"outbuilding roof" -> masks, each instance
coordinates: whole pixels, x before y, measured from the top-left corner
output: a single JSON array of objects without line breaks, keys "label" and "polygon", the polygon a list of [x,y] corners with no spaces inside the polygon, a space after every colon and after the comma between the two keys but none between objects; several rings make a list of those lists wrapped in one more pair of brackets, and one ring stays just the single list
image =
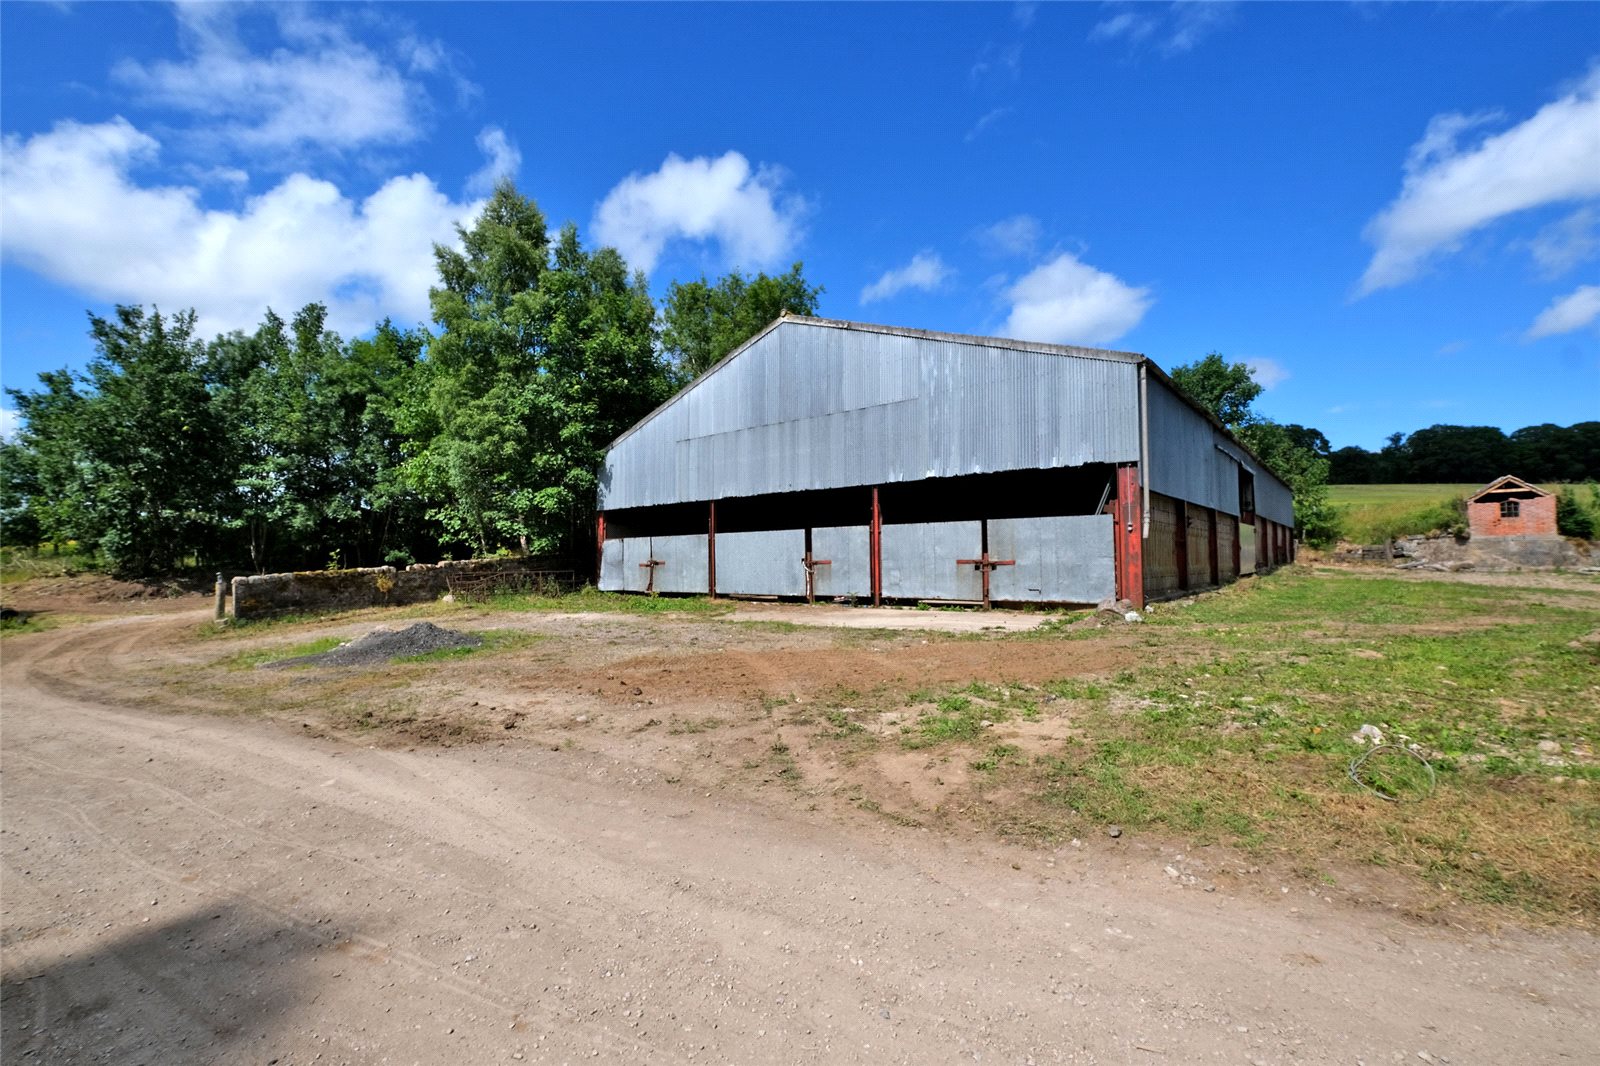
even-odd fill
[{"label": "outbuilding roof", "polygon": [[1489,497],[1513,496],[1526,497],[1550,496],[1549,492],[1512,475],[1506,475],[1495,480],[1468,498],[1466,502],[1471,503]]}]

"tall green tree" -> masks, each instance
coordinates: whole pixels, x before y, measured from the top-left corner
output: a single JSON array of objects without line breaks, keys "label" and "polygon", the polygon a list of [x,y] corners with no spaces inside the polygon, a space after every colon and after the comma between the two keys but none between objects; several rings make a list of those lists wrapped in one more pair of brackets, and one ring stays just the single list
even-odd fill
[{"label": "tall green tree", "polygon": [[[395,509],[413,501],[396,476],[403,458],[391,408],[405,392],[426,336],[398,330],[385,320],[370,338],[348,344],[326,328],[326,307],[309,303],[288,323],[270,310],[254,334],[218,338],[209,349],[213,386],[236,419],[232,467],[235,483],[235,522],[254,567],[322,565],[330,560],[346,566],[385,562],[390,534],[405,534],[406,519],[396,528]],[[413,505],[409,519],[421,517]]]},{"label": "tall green tree", "polygon": [[195,337],[193,311],[169,316],[123,305],[111,319],[89,316],[96,351],[82,380],[83,392],[66,372],[43,375],[44,392],[15,394],[25,425],[21,438],[38,456],[38,492],[51,500],[44,524],[50,537],[75,537],[102,552],[119,574],[146,575],[173,570],[189,555],[206,551],[226,509],[230,481],[225,457],[229,452],[229,432],[204,379],[205,348]]},{"label": "tall green tree", "polygon": [[673,283],[669,288],[662,317],[661,342],[685,382],[700,375],[783,313],[814,316],[823,287],[809,285],[803,274],[803,263],[796,262],[784,273],[773,277],[761,272],[750,278],[735,271],[710,284],[705,277],[686,283]]},{"label": "tall green tree", "polygon": [[1254,379],[1248,365],[1243,362],[1229,362],[1220,352],[1212,351],[1196,362],[1175,367],[1171,371],[1172,380],[1197,403],[1214,414],[1224,425],[1233,428],[1243,424],[1251,418],[1251,406],[1264,390]]},{"label": "tall green tree", "polygon": [[1331,447],[1325,435],[1316,429],[1295,424],[1281,424],[1256,414],[1251,406],[1263,391],[1244,362],[1229,363],[1222,354],[1214,351],[1194,363],[1175,367],[1170,376],[1189,396],[1212,413],[1289,486],[1294,497],[1295,526],[1310,544],[1330,544],[1338,536],[1338,515],[1330,503],[1327,486],[1331,462]]},{"label": "tall green tree", "polygon": [[426,401],[402,407],[402,427],[412,438],[407,477],[430,500],[432,514],[452,536],[483,552],[514,544],[536,552],[579,552],[590,537],[598,463],[608,442],[669,394],[668,370],[655,349],[655,310],[641,275],[631,275],[616,250],[586,251],[570,225],[551,243],[543,214],[508,182],[502,182],[471,229],[459,229],[463,250],[435,247],[441,284],[429,293],[439,330],[420,375]]}]

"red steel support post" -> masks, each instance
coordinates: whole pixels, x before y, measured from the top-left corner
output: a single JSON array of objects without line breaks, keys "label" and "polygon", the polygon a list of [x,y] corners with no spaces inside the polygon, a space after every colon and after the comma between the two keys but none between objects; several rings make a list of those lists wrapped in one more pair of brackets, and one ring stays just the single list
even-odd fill
[{"label": "red steel support post", "polygon": [[1117,584],[1119,596],[1141,609],[1145,606],[1145,596],[1143,570],[1143,511],[1138,464],[1126,464],[1117,468],[1116,508]]},{"label": "red steel support post", "polygon": [[708,529],[708,597],[715,601],[717,588],[716,577],[716,551],[715,547],[716,533],[716,506],[714,500],[709,502]]},{"label": "red steel support post", "polygon": [[873,486],[871,494],[871,521],[869,534],[871,587],[874,606],[880,606],[882,597],[882,524],[879,491],[879,487]]},{"label": "red steel support post", "polygon": [[603,574],[603,550],[606,537],[606,522],[604,512],[597,513],[597,537],[595,583],[597,589],[600,585]]}]

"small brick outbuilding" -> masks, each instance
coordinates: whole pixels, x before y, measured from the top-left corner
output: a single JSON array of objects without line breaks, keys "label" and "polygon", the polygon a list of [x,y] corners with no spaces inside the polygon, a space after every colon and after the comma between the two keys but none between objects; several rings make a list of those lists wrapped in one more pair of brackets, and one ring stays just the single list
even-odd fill
[{"label": "small brick outbuilding", "polygon": [[1466,500],[1470,532],[1475,537],[1538,535],[1557,536],[1556,499],[1552,494],[1513,476],[1504,476],[1491,483]]}]

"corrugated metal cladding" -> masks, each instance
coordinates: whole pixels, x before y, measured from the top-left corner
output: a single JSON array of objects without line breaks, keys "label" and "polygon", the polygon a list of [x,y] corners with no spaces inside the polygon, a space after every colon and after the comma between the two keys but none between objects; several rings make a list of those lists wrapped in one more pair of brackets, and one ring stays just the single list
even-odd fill
[{"label": "corrugated metal cladding", "polygon": [[1238,466],[1243,465],[1254,474],[1257,513],[1283,525],[1293,526],[1292,494],[1286,486],[1153,375],[1148,379],[1149,439],[1148,473],[1150,490],[1234,515],[1239,515]]},{"label": "corrugated metal cladding", "polygon": [[1127,462],[1139,459],[1137,356],[1086,349],[1026,350],[1001,341],[913,335],[814,320],[784,319],[618,441],[608,453],[601,479],[600,507],[607,510],[680,502],[898,482],[1011,470],[1071,467],[1093,462]]}]

